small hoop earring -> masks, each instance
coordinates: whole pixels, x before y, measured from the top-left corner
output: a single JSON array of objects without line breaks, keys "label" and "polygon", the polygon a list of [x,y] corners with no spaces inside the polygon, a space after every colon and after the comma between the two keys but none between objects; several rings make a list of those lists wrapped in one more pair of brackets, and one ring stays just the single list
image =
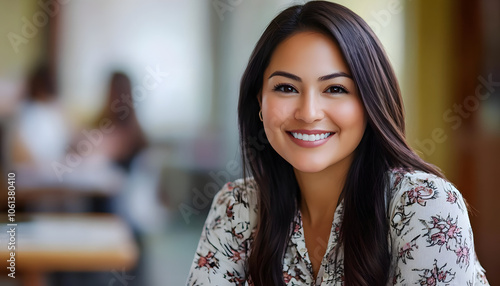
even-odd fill
[{"label": "small hoop earring", "polygon": [[259,117],[261,121],[263,121],[262,110],[260,110],[259,113]]}]

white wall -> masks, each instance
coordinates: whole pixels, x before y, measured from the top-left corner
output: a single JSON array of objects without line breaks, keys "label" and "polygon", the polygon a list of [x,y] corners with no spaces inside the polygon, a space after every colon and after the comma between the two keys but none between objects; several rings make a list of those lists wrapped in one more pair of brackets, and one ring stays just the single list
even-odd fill
[{"label": "white wall", "polygon": [[[108,87],[109,73],[115,68],[124,70],[132,79],[138,114],[141,124],[150,139],[155,140],[191,136],[201,129],[209,119],[211,112],[212,88],[213,68],[210,55],[212,51],[210,16],[207,12],[211,8],[210,2],[193,0],[173,1],[144,0],[140,1],[126,0],[88,1],[72,1],[64,6],[60,24],[61,29],[60,42],[60,70],[61,96],[79,120],[85,122],[91,120],[102,106]],[[149,75],[148,69],[156,70],[169,75],[155,82]]]}]

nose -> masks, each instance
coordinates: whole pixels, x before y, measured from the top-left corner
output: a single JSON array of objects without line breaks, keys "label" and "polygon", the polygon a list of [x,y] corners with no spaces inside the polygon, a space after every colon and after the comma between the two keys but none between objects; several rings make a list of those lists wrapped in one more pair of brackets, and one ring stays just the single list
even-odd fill
[{"label": "nose", "polygon": [[298,106],[295,113],[295,118],[302,121],[306,123],[312,123],[316,121],[321,120],[324,116],[324,112],[323,112],[320,100],[320,95],[316,94],[312,92],[307,93],[302,95],[298,102]]}]

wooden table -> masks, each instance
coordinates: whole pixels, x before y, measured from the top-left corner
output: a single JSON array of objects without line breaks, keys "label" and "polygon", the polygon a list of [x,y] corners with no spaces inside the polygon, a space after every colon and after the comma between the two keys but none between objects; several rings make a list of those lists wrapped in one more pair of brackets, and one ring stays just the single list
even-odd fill
[{"label": "wooden table", "polygon": [[[57,271],[114,271],[118,272],[125,271],[134,266],[138,257],[138,248],[133,238],[131,229],[117,216],[108,214],[43,214],[27,215],[25,218],[17,214],[16,219],[17,224],[16,231],[16,276],[23,277],[24,285],[34,286],[43,285],[44,274]],[[0,224],[0,268],[6,269],[9,256],[7,245],[10,236],[7,232],[10,228],[5,221]],[[7,219],[7,213],[1,216]]]}]

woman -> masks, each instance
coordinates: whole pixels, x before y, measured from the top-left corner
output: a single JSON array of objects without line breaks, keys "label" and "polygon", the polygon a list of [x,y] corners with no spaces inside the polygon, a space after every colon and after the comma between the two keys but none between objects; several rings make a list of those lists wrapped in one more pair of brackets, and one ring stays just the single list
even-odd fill
[{"label": "woman", "polygon": [[111,74],[110,81],[109,91],[104,108],[94,122],[93,127],[98,129],[103,121],[109,121],[114,131],[105,136],[98,151],[122,168],[127,171],[130,169],[130,164],[137,154],[146,147],[147,143],[146,138],[139,124],[133,103],[132,92],[132,85],[128,76],[124,73],[120,71],[116,71]]},{"label": "woman", "polygon": [[[286,9],[273,20],[256,45],[241,81],[239,108],[239,124],[244,166],[250,178],[229,183],[216,196],[204,227],[187,285],[288,285],[488,285],[484,272],[476,258],[472,233],[464,200],[454,186],[446,181],[438,169],[419,158],[405,140],[403,106],[398,84],[391,66],[376,36],[361,18],[341,5],[319,1]],[[263,148],[255,148],[250,143],[261,135],[264,129],[266,140]]]}]

